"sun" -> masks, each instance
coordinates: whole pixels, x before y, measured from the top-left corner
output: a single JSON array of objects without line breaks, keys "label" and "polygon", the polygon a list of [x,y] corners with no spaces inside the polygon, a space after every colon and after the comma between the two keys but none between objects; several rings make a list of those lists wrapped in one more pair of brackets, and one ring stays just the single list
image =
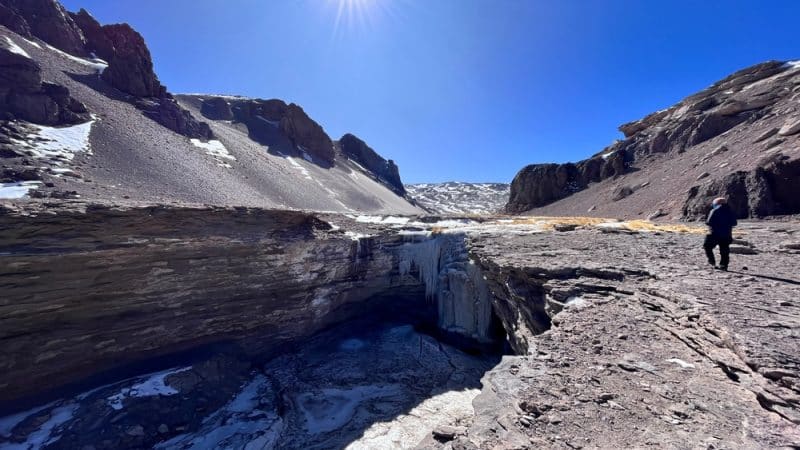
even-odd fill
[{"label": "sun", "polygon": [[337,34],[340,30],[353,31],[368,29],[375,27],[384,15],[391,14],[390,7],[393,2],[390,0],[328,0],[336,9],[334,24],[334,34]]}]

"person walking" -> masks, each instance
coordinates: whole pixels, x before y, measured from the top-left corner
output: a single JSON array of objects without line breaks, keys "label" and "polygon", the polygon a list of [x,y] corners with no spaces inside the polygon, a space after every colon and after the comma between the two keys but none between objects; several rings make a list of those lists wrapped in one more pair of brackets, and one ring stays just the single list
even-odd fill
[{"label": "person walking", "polygon": [[[723,197],[719,197],[712,200],[712,209],[706,222],[710,229],[709,234],[705,236],[704,247],[709,264],[720,270],[727,271],[729,263],[730,245],[733,241],[732,232],[733,227],[737,226],[737,221],[736,216],[727,203],[727,199]],[[720,265],[717,266],[713,249],[719,245],[720,253]]]}]

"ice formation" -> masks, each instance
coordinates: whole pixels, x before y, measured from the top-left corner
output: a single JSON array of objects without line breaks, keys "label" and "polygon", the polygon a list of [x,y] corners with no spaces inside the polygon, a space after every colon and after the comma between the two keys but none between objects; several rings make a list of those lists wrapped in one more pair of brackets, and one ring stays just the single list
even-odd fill
[{"label": "ice formation", "polygon": [[401,250],[399,260],[399,271],[401,275],[410,275],[416,268],[416,276],[425,286],[427,299],[436,301],[438,312],[438,324],[441,329],[471,338],[481,342],[490,342],[491,306],[489,290],[479,268],[469,259],[462,234],[450,233],[429,237],[412,235],[408,236],[412,241],[405,244]]}]

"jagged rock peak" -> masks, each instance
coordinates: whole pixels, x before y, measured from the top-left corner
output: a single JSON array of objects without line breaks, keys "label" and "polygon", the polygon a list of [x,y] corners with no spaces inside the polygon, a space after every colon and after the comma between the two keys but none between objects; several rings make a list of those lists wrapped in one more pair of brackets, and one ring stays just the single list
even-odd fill
[{"label": "jagged rock peak", "polygon": [[85,40],[80,28],[75,23],[71,17],[59,2],[55,0],[0,0],[0,24],[26,37],[36,36],[54,47],[74,55],[85,56],[84,44]]},{"label": "jagged rock peak", "polygon": [[338,142],[340,148],[343,154],[348,158],[356,162],[372,173],[385,185],[397,194],[403,196],[406,192],[405,188],[401,180],[398,167],[393,160],[387,160],[382,157],[363,141],[352,134],[348,133],[340,138]]}]

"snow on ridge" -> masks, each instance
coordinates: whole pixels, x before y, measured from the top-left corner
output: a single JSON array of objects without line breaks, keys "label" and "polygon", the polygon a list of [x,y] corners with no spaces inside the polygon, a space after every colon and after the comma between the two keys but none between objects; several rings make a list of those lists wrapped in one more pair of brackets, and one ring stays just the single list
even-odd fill
[{"label": "snow on ridge", "polygon": [[49,49],[56,52],[64,57],[80,64],[94,69],[98,74],[102,74],[108,66],[107,62],[101,59],[97,58],[88,59],[74,56],[48,44],[45,44]]},{"label": "snow on ridge", "polygon": [[24,50],[20,47],[9,37],[5,35],[5,40],[7,45],[6,49],[13,53],[17,54],[29,59],[31,58],[29,54]]},{"label": "snow on ridge", "polygon": [[787,61],[784,65],[785,68],[790,69],[800,69],[800,60],[793,60],[791,61]]},{"label": "snow on ridge", "polygon": [[600,155],[601,158],[606,159],[607,159],[615,153],[616,153],[616,150],[611,150],[613,151],[610,151]]},{"label": "snow on ridge", "polygon": [[227,168],[233,168],[225,160],[235,161],[236,159],[219,140],[210,140],[206,142],[194,138],[189,140],[192,145],[205,151],[205,153],[213,157],[219,161],[219,166]]},{"label": "snow on ridge", "polygon": [[494,183],[490,182],[476,183],[451,181],[442,183],[430,183],[410,184],[406,185],[407,192],[423,206],[432,212],[439,214],[492,214],[502,209],[508,198],[510,186],[505,183]]}]

